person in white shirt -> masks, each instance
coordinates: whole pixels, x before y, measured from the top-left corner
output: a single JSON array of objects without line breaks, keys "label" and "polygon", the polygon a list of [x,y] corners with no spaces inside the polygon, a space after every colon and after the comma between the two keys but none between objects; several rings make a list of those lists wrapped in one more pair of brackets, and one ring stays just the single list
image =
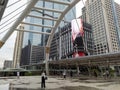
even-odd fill
[{"label": "person in white shirt", "polygon": [[21,72],[17,72],[17,77],[19,80],[20,73]]},{"label": "person in white shirt", "polygon": [[65,80],[66,78],[66,71],[64,69],[63,76]]},{"label": "person in white shirt", "polygon": [[46,76],[44,71],[41,76],[41,88],[45,88],[46,86],[45,84]]}]

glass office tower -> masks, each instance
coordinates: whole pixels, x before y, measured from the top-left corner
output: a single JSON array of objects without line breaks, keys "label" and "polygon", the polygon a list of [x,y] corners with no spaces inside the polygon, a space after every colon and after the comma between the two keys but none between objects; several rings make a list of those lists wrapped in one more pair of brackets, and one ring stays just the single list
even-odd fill
[{"label": "glass office tower", "polygon": [[[25,36],[26,40],[25,38],[24,43],[23,47],[24,46],[28,45],[28,39],[31,41],[32,45],[36,45],[43,46],[46,44],[44,42],[45,38],[44,40],[44,35],[37,34],[31,33],[26,33]],[[55,13],[42,10],[40,10],[40,11],[36,9],[35,11],[35,9],[31,11],[33,12],[29,14],[38,16],[42,17],[40,16],[49,17],[56,18],[59,14],[60,13]],[[29,17],[28,18],[27,16],[26,21],[30,23],[36,24],[40,25],[38,24],[45,25],[43,24],[48,25],[53,25],[54,27],[54,22],[49,20],[49,23],[48,20],[40,19]],[[62,10],[64,9],[64,5],[61,5],[48,2],[44,2],[44,0],[43,1],[39,1],[36,6],[39,7],[39,6],[48,7],[50,9],[55,9],[60,8],[58,9]],[[38,27],[34,26],[30,26],[26,25],[25,28],[25,29],[30,30],[39,31],[48,32],[51,31],[47,28]],[[74,7],[72,10],[68,12],[69,13],[65,16],[64,20],[69,22],[73,19],[75,18],[75,14],[76,12]],[[60,24],[63,26],[64,26],[64,23]],[[39,39],[40,38],[42,39]]]},{"label": "glass office tower", "polygon": [[[44,46],[46,45],[47,41],[48,35],[41,34],[37,34],[31,33],[26,32],[25,34],[24,32],[23,47],[21,57],[21,62],[22,64],[20,65],[27,65],[37,63],[41,62],[40,61],[45,59],[45,51]],[[32,15],[33,15],[41,17],[48,17],[55,18],[59,16],[61,14],[54,12],[50,12],[43,10],[41,10],[33,9],[31,13],[29,14]],[[36,5],[36,7],[46,7],[50,9],[58,9],[62,10],[64,9],[64,5],[60,5],[55,3],[47,2],[46,2],[43,0],[41,1],[39,1]],[[28,23],[44,25],[44,24],[49,26],[50,25],[54,26],[54,21],[41,19],[31,17],[27,17],[26,20]],[[76,7],[72,8],[64,18],[63,22],[61,23],[59,27],[63,27],[66,23],[66,22],[70,22],[71,20],[75,18],[76,14],[75,8]],[[49,32],[52,31],[48,28],[38,27],[37,26],[25,25],[25,29],[27,30],[31,30],[43,32]],[[38,55],[37,53],[38,56],[35,55],[37,54],[33,54],[39,51],[40,51]],[[39,56],[41,55],[44,57],[37,58],[35,58]],[[35,47],[38,49],[36,49],[32,48]],[[28,60],[25,60],[25,56],[26,58]],[[28,61],[25,63],[23,62]],[[66,0],[67,3],[68,0]],[[39,48],[37,48],[38,46]],[[44,49],[41,49],[42,48]]]}]

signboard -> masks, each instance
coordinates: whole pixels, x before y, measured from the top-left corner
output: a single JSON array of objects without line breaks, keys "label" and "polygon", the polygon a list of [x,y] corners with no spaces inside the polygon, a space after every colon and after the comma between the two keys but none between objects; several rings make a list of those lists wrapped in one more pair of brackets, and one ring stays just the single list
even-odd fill
[{"label": "signboard", "polygon": [[80,19],[73,19],[71,22],[72,36],[72,38],[73,42],[76,38],[78,34],[81,34],[79,35],[83,37],[84,33],[82,21],[82,19],[78,18]]},{"label": "signboard", "polygon": [[79,19],[73,19],[71,22],[71,27],[72,31],[71,29],[72,36],[73,48],[74,54],[73,52],[73,57],[77,58],[78,57],[85,56],[84,50],[84,46],[83,37],[84,33],[83,26],[82,19],[78,18]]}]

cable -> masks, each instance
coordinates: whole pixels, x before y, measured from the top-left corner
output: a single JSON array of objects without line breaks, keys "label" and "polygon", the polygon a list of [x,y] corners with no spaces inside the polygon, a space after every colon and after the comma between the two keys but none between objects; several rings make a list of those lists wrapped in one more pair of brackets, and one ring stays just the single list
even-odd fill
[{"label": "cable", "polygon": [[1,34],[10,29],[10,28],[7,29],[1,32],[0,33]]},{"label": "cable", "polygon": [[3,19],[7,17],[16,11],[24,6],[30,2],[30,1],[22,5],[13,11],[2,18]]},{"label": "cable", "polygon": [[[0,26],[4,25],[3,27],[0,28],[0,30],[7,26],[16,20],[17,20],[17,18],[13,20],[7,24],[6,24],[9,21],[13,18],[22,12],[22,11],[16,14],[10,18],[7,21],[4,22]],[[28,2],[16,9],[14,12],[21,8],[21,7],[25,6]],[[12,14],[13,12],[10,13],[4,17],[2,19],[10,15],[10,14]],[[4,24],[6,24],[5,26]]]},{"label": "cable", "polygon": [[[44,15],[43,12],[40,11],[36,9],[34,9],[30,11],[35,11],[39,13],[43,14],[43,15],[43,16],[47,16],[55,19],[59,19],[56,17],[52,17],[54,16],[44,13]],[[64,21],[66,23],[70,23],[70,22],[63,19],[62,21]]]},{"label": "cable", "polygon": [[21,1],[22,0],[19,0],[15,2],[6,7],[7,8],[8,8]]},{"label": "cable", "polygon": [[18,19],[17,17],[15,20],[13,20],[7,24],[5,25],[1,28],[0,29],[0,30],[12,23],[14,21]]},{"label": "cable", "polygon": [[13,16],[1,24],[0,25],[1,26],[5,24],[5,23],[9,21],[13,18],[19,14],[23,12],[24,11],[22,11],[18,13]]},{"label": "cable", "polygon": [[34,11],[35,11],[42,14],[44,16],[46,16],[57,19],[57,17],[53,17],[52,15],[46,14],[36,9],[31,10]]}]

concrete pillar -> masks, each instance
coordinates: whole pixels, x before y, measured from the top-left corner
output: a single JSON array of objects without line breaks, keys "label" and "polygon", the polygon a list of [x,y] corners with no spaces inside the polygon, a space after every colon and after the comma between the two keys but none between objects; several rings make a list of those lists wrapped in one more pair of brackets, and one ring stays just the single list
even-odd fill
[{"label": "concrete pillar", "polygon": [[89,76],[91,76],[91,61],[90,60],[88,64],[89,64],[88,70],[89,72]]},{"label": "concrete pillar", "polygon": [[118,65],[118,73],[120,76],[120,69]]},{"label": "concrete pillar", "polygon": [[80,72],[79,67],[79,65],[75,65],[77,66],[77,74],[79,77]]},{"label": "concrete pillar", "polygon": [[48,60],[49,62],[49,57],[50,47],[46,47],[46,53],[45,66],[46,74],[49,75],[49,65]]},{"label": "concrete pillar", "polygon": [[60,60],[62,55],[61,54],[61,46],[62,48],[61,43],[61,33],[60,31],[59,40],[59,60]]}]

